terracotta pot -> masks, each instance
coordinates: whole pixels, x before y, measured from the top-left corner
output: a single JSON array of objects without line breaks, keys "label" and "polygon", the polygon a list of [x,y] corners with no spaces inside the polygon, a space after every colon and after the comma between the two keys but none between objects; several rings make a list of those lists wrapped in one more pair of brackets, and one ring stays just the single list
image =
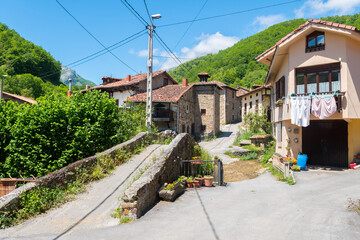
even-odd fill
[{"label": "terracotta pot", "polygon": [[203,186],[204,178],[203,177],[201,178],[196,177],[195,180],[199,181],[199,185],[202,186]]},{"label": "terracotta pot", "polygon": [[186,182],[188,188],[192,188],[193,186],[193,182]]},{"label": "terracotta pot", "polygon": [[184,178],[182,179],[184,180],[182,180],[185,186],[187,185],[186,179],[187,180],[189,178],[186,177]]},{"label": "terracotta pot", "polygon": [[213,181],[213,177],[204,177],[205,186],[208,187],[212,187]]},{"label": "terracotta pot", "polygon": [[196,180],[191,183],[193,183],[193,187],[200,187],[199,181]]}]

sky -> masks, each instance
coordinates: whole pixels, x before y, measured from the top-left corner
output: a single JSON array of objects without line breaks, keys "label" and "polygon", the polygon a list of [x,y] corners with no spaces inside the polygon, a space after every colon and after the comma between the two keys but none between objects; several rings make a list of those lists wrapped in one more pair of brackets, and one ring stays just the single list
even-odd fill
[{"label": "sky", "polygon": [[[55,0],[0,0],[0,22],[15,30],[24,38],[42,47],[65,66],[69,66],[84,78],[100,84],[104,75],[119,78],[147,71],[148,37],[144,23],[133,15],[126,7],[123,0],[105,0],[101,1],[77,0],[58,0],[76,20],[69,15]],[[360,0],[254,0],[250,1],[226,0],[147,0],[146,2],[150,15],[161,14],[162,18],[154,20],[155,31],[182,63],[230,47],[240,40],[261,31],[274,24],[284,21],[299,18],[317,18],[325,16],[341,15],[358,13],[360,9]],[[179,63],[170,57],[158,40],[154,38],[154,70],[163,69],[167,70],[176,67]],[[69,65],[83,58],[100,51],[131,36],[137,33],[128,43],[111,50],[112,54],[107,52],[100,56],[79,65],[75,64]],[[144,0],[126,0],[146,22],[150,21],[145,7]],[[180,23],[185,21],[191,21],[186,23],[171,25],[175,23]],[[190,22],[195,19],[200,21]],[[207,17],[220,16],[215,18]]]}]

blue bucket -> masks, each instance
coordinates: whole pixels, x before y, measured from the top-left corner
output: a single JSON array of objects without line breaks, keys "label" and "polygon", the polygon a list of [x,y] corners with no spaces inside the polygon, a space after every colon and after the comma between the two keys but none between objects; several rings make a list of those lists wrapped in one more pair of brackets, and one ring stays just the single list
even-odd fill
[{"label": "blue bucket", "polygon": [[297,166],[298,166],[302,169],[300,170],[305,170],[306,168],[307,158],[308,158],[306,154],[298,154],[297,162]]}]

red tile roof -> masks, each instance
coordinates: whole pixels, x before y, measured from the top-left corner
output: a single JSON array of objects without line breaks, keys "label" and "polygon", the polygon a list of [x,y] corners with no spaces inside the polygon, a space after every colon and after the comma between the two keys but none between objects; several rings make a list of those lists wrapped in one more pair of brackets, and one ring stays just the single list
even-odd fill
[{"label": "red tile roof", "polygon": [[273,46],[265,51],[255,58],[257,60],[265,55],[270,52],[282,43],[284,42],[294,35],[298,32],[302,30],[307,26],[311,24],[319,24],[345,29],[355,31],[359,31],[356,27],[342,24],[325,21],[323,21],[316,19],[312,20],[310,19],[296,29],[284,37]]},{"label": "red tile roof", "polygon": [[37,102],[35,100],[25,97],[9,93],[5,92],[3,92],[4,98],[7,96],[8,97],[20,100],[21,101],[33,104],[36,104]]},{"label": "red tile roof", "polygon": [[[130,77],[132,78],[129,80],[131,81],[127,81],[127,78],[120,79],[118,78],[106,77],[106,76],[101,79],[105,80],[103,79],[109,79],[114,80],[114,82],[106,84],[101,84],[97,86],[91,88],[86,90],[99,89],[104,89],[117,87],[128,86],[134,85],[143,81],[146,81],[147,77],[147,73],[141,73]],[[164,73],[167,75],[168,75],[169,79],[170,80],[177,84],[177,82],[164,70],[160,70],[158,71],[154,71],[153,73],[153,77],[155,77]]]},{"label": "red tile roof", "polygon": [[269,84],[267,85],[262,85],[262,86],[255,89],[251,90],[250,91],[243,94],[239,95],[239,97],[242,97],[253,93],[259,91],[263,89],[269,89],[271,85]]},{"label": "red tile roof", "polygon": [[[158,88],[152,91],[152,101],[155,102],[177,102],[186,91],[188,91],[193,85],[184,86],[180,85],[169,85]],[[147,93],[143,91],[143,93],[136,94],[129,97],[124,101],[139,102],[145,102]]]},{"label": "red tile roof", "polygon": [[237,89],[236,96],[239,97],[244,94],[250,91],[250,90],[240,86],[237,88],[235,89]]}]

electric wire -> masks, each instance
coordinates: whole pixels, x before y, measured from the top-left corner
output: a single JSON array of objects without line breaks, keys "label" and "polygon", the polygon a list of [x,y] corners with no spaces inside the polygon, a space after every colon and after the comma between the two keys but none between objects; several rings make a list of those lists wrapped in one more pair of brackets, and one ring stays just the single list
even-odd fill
[{"label": "electric wire", "polygon": [[120,0],[128,9],[143,25],[147,26],[148,24],[146,20],[133,8],[131,4],[126,1],[128,0]]},{"label": "electric wire", "polygon": [[176,49],[179,44],[183,39],[193,24],[194,22],[200,14],[204,8],[208,1],[209,0],[206,0],[194,18],[189,25],[186,30],[180,38],[176,44],[173,49],[173,51]]},{"label": "electric wire", "polygon": [[244,13],[258,10],[275,7],[283,5],[285,5],[301,1],[303,0],[292,0],[294,1],[289,1],[265,6],[249,9],[235,12],[224,14],[212,16],[201,18],[194,20],[190,20],[174,23],[166,24],[157,26],[158,28],[171,26],[189,23],[194,22],[207,20],[217,18]]},{"label": "electric wire", "polygon": [[146,2],[146,0],[144,0],[144,3],[148,17],[149,17],[149,21],[152,22],[152,19],[149,12]]},{"label": "electric wire", "polygon": [[58,0],[55,1],[62,7],[64,11],[76,21],[91,37],[95,40],[105,49],[114,57],[123,64],[136,73],[139,73],[136,70],[123,61],[117,56],[113,53],[100,41],[86,28],[63,6]]}]

